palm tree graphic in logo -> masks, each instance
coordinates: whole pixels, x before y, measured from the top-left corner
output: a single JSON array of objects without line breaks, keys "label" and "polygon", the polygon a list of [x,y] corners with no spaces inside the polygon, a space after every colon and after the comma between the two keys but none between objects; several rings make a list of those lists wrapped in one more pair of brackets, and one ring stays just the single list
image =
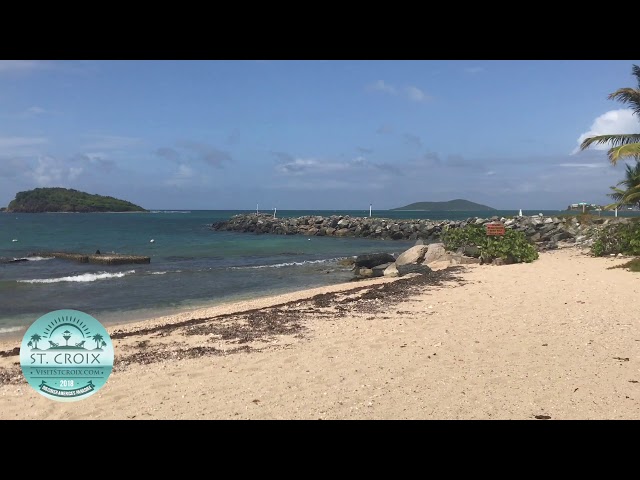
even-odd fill
[{"label": "palm tree graphic in logo", "polygon": [[39,341],[43,338],[38,334],[36,333],[31,336],[28,346],[31,346],[33,341],[34,346],[34,350],[35,349],[39,348],[37,347],[38,341]]},{"label": "palm tree graphic in logo", "polygon": [[100,349],[101,342],[102,342],[102,346],[106,346],[106,344],[103,340],[103,336],[101,334],[97,333],[91,338],[96,342],[96,350]]}]

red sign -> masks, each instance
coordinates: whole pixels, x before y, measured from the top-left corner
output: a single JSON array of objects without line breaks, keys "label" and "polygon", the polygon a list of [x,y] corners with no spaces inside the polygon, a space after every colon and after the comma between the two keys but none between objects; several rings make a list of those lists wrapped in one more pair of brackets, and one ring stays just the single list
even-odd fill
[{"label": "red sign", "polygon": [[494,222],[486,225],[487,236],[488,235],[505,235],[505,225],[499,222]]}]

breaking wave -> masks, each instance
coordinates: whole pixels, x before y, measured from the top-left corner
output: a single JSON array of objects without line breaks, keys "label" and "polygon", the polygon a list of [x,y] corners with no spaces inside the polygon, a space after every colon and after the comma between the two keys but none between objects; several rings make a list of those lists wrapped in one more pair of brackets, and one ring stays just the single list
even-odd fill
[{"label": "breaking wave", "polygon": [[293,266],[298,266],[312,264],[322,264],[326,263],[335,262],[344,258],[343,256],[338,258],[327,259],[319,260],[313,260],[298,262],[289,262],[267,265],[248,266],[232,267],[227,267],[230,269],[251,269],[274,268],[279,268]]},{"label": "breaking wave", "polygon": [[111,273],[105,272],[91,273],[87,273],[76,275],[56,278],[42,279],[18,280],[17,283],[47,283],[70,282],[90,282],[113,278],[119,278],[135,273],[135,270],[128,270],[130,271]]}]

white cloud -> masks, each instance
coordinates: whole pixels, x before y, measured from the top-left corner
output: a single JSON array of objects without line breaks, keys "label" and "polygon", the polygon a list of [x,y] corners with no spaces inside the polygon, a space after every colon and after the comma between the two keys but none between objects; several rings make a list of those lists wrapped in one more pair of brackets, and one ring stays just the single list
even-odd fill
[{"label": "white cloud", "polygon": [[67,170],[63,163],[53,157],[47,156],[40,156],[36,166],[31,172],[29,172],[35,182],[39,186],[60,186],[60,183],[63,179]]},{"label": "white cloud", "polygon": [[409,86],[405,88],[405,92],[407,96],[411,101],[418,102],[424,102],[430,100],[431,98],[418,88],[414,86]]},{"label": "white cloud", "polygon": [[382,80],[378,80],[371,84],[366,87],[368,91],[379,91],[391,94],[397,94],[397,89],[393,86],[386,83]]},{"label": "white cloud", "polygon": [[571,168],[602,168],[610,166],[609,164],[605,163],[562,163],[557,165],[560,167]]},{"label": "white cloud", "polygon": [[287,162],[281,162],[276,165],[276,171],[281,174],[285,175],[296,176],[311,174],[315,176],[325,174],[334,174],[337,172],[354,172],[358,169],[366,169],[370,171],[378,170],[383,172],[396,175],[400,174],[400,170],[394,165],[386,163],[380,163],[370,162],[361,155],[351,160],[342,162],[330,161],[321,161],[311,158],[297,158]]},{"label": "white cloud", "polygon": [[83,172],[83,168],[81,167],[69,167],[68,174],[68,179],[70,180],[74,180]]},{"label": "white cloud", "polygon": [[193,168],[186,164],[180,164],[176,173],[165,182],[167,185],[172,186],[179,187],[187,185],[195,176],[195,172]]},{"label": "white cloud", "polygon": [[307,172],[312,171],[317,173],[325,171],[335,170],[335,164],[327,163],[322,163],[315,159],[311,158],[297,158],[291,161],[281,163],[276,166],[276,170],[281,173],[291,175],[298,175]]},{"label": "white cloud", "polygon": [[[598,135],[613,134],[638,133],[640,130],[640,125],[637,118],[633,115],[633,111],[629,109],[620,109],[606,112],[595,119],[589,131],[581,134],[577,140],[578,146],[572,152],[573,155],[580,151],[579,145],[587,138]],[[593,145],[590,149],[601,150],[609,150],[611,145],[605,144]]]},{"label": "white cloud", "polygon": [[33,107],[30,107],[24,112],[26,115],[35,116],[43,114],[48,112],[46,110],[40,107],[36,106],[31,106]]},{"label": "white cloud", "polygon": [[395,95],[401,92],[410,100],[416,102],[426,102],[432,98],[419,88],[411,85],[405,87],[401,90],[396,87],[381,80],[377,80],[377,81],[366,86],[366,90],[372,92],[381,92],[393,95]]},{"label": "white cloud", "polygon": [[177,177],[185,179],[188,178],[192,177],[194,175],[194,171],[190,166],[183,164],[181,164],[176,175]]}]

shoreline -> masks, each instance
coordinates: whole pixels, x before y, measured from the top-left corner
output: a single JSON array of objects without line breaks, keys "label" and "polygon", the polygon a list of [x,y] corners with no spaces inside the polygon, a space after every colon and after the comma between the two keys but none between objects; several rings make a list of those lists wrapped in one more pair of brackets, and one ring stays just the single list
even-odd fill
[{"label": "shoreline", "polygon": [[[292,295],[303,295],[316,290],[335,287],[340,290],[354,287],[367,280],[350,280],[352,281],[341,282],[310,287],[287,286],[272,290],[264,290],[257,294],[243,293],[238,293],[217,299],[197,299],[191,305],[187,304],[176,307],[148,307],[129,310],[109,311],[95,314],[88,312],[101,322],[108,332],[111,327],[118,327],[174,317],[182,317],[186,314],[237,305],[239,309],[245,302],[261,302],[267,299]],[[4,328],[19,329],[6,332],[0,332],[0,350],[5,349],[8,344],[20,343],[22,337],[31,324],[49,311],[34,315],[28,324],[17,326],[8,326]],[[399,279],[397,278],[385,277],[386,281]],[[113,319],[117,317],[124,317],[124,320]]]},{"label": "shoreline", "polygon": [[47,400],[25,384],[14,356],[0,356],[0,419],[537,419],[640,419],[640,353],[640,323],[628,313],[640,289],[637,274],[621,269],[608,269],[625,263],[628,258],[588,256],[578,248],[568,247],[542,253],[536,262],[501,266],[465,265],[437,271],[428,276],[371,279],[185,312],[109,329],[116,354],[113,372],[101,391],[81,402],[60,403]]},{"label": "shoreline", "polygon": [[[231,299],[207,305],[179,308],[174,313],[160,314],[154,313],[156,309],[150,308],[150,317],[142,318],[133,318],[123,321],[109,321],[101,322],[110,335],[116,330],[127,332],[166,325],[177,324],[194,318],[207,316],[208,317],[238,313],[259,308],[267,308],[288,302],[306,300],[318,294],[342,292],[360,288],[364,286],[383,284],[400,280],[407,277],[381,277],[357,281],[343,282],[335,284],[276,293],[267,293],[257,296],[252,299]],[[18,332],[0,336],[0,352],[19,347],[22,337],[30,325],[26,325]],[[136,310],[127,311],[135,315]],[[35,316],[33,321],[38,320]],[[167,309],[157,309],[161,311]]]}]

